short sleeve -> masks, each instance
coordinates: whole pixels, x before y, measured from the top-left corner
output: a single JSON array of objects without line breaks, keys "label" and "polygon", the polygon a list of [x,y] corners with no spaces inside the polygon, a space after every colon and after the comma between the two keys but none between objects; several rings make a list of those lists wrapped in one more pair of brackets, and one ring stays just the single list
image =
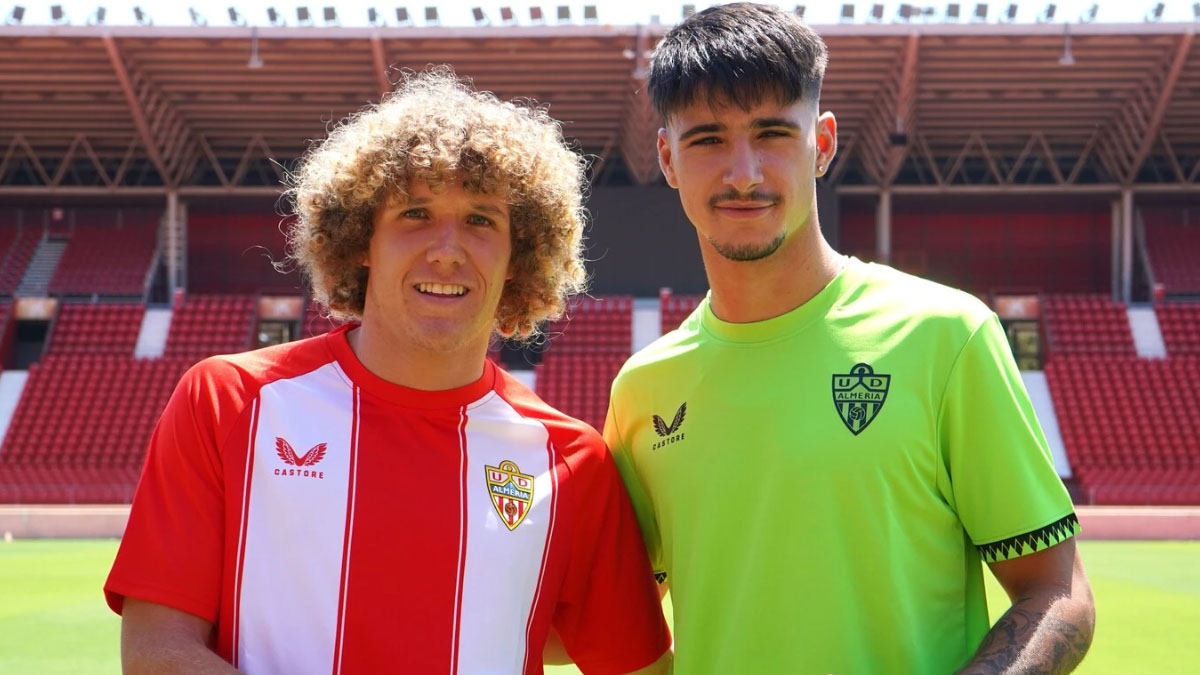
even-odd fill
[{"label": "short sleeve", "polygon": [[662,612],[661,601],[651,575],[650,567],[633,512],[620,478],[608,452],[602,448],[602,461],[588,460],[589,476],[575,493],[582,498],[577,502],[579,527],[574,530],[572,555],[561,601],[554,616],[554,625],[568,654],[586,675],[604,675],[632,672],[652,664],[666,652],[670,644],[670,636]]},{"label": "short sleeve", "polygon": [[1056,472],[1047,443],[998,318],[993,314],[975,330],[957,357],[943,395],[939,417],[939,439],[947,475],[941,485],[944,497],[956,510],[964,528],[986,562],[995,562],[1026,555],[1057,544],[1078,532],[1079,527],[1069,495]]},{"label": "short sleeve", "polygon": [[[604,439],[610,449],[632,504],[655,577],[661,582],[666,580],[666,572],[662,557],[662,549],[660,532],[652,503],[637,471],[628,447],[621,435],[615,413],[615,404],[610,404],[603,432]],[[617,389],[614,384],[614,396]]]},{"label": "short sleeve", "polygon": [[219,613],[224,534],[224,495],[221,464],[212,409],[215,395],[208,393],[196,366],[187,373],[176,388],[154,430],[121,545],[105,585],[106,600],[114,612],[121,613],[124,597],[129,596],[183,610],[215,624]]}]

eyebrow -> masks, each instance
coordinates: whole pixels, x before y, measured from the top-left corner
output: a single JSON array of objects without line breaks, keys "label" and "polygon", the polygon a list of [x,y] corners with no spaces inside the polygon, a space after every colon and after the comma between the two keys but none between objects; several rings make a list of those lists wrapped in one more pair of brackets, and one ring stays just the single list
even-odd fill
[{"label": "eyebrow", "polygon": [[[750,123],[750,128],[757,130],[782,127],[794,131],[801,131],[800,125],[788,119],[779,117],[769,117],[767,118],[756,118]],[[710,133],[718,133],[726,130],[725,125],[717,123],[709,123],[695,126],[687,130],[680,135],[679,140],[683,141],[695,136]]]}]

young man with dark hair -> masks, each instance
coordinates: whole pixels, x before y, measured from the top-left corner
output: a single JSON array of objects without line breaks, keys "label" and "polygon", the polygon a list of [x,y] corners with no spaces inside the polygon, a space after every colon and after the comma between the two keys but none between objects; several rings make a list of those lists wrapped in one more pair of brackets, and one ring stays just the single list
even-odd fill
[{"label": "young man with dark hair", "polygon": [[297,217],[290,233],[293,257],[312,280],[315,298],[351,323],[325,336],[200,362],[183,377],[156,428],[122,545],[105,587],[109,606],[122,615],[122,660],[128,673],[485,673],[541,674],[544,645],[554,633],[586,673],[667,673],[670,640],[632,509],[608,452],[595,430],[554,410],[484,357],[493,332],[524,338],[561,313],[569,294],[582,289],[583,160],[564,144],[559,125],[544,111],[473,91],[444,69],[409,78],[394,95],[350,118],[304,156],[291,193]]},{"label": "young man with dark hair", "polygon": [[[832,113],[818,113],[818,97],[827,57],[823,41],[793,15],[769,6],[737,2],[696,13],[666,35],[651,59],[649,91],[666,124],[658,136],[659,164],[697,232],[711,291],[683,325],[631,358],[615,381],[605,434],[630,491],[657,576],[670,585],[675,615],[676,673],[697,673],[1057,673],[1070,671],[1083,658],[1093,634],[1094,606],[1073,537],[1079,526],[997,319],[987,307],[968,294],[836,253],[820,232],[814,184],[837,152],[837,127]],[[1014,604],[989,632],[981,562],[986,562]]]}]

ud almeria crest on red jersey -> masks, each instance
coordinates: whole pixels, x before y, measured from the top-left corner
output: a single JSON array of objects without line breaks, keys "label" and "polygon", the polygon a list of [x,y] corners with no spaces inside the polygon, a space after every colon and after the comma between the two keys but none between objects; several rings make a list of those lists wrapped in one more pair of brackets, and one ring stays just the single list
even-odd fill
[{"label": "ud almeria crest on red jersey", "polygon": [[499,467],[485,466],[488,489],[493,505],[501,520],[511,532],[524,520],[532,505],[534,484],[534,476],[521,473],[519,467],[513,462],[507,460],[500,463]]},{"label": "ud almeria crest on red jersey", "polygon": [[276,436],[276,451],[279,457],[287,464],[297,467],[296,469],[275,469],[275,475],[290,475],[323,479],[323,471],[304,468],[314,466],[324,458],[326,452],[327,444],[322,442],[314,446],[302,455],[298,455],[291,445],[284,439]]}]

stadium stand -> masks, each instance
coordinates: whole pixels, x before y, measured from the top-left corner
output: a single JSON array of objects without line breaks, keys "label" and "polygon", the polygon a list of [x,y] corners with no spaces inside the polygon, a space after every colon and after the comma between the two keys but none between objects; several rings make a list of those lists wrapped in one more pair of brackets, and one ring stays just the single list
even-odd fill
[{"label": "stadium stand", "polygon": [[325,314],[321,306],[314,301],[310,300],[306,307],[305,312],[301,320],[300,337],[305,338],[325,334],[341,325],[339,321]]},{"label": "stadium stand", "polygon": [[1200,209],[1176,209],[1172,210],[1146,210],[1142,212],[1147,251],[1156,282],[1162,285],[1166,295],[1200,296]]},{"label": "stadium stand", "polygon": [[691,314],[703,299],[702,295],[676,295],[668,288],[660,289],[660,315],[661,333],[665,334],[679,327],[684,320]]},{"label": "stadium stand", "polygon": [[188,254],[189,288],[192,293],[266,293],[298,294],[303,287],[298,273],[293,271],[283,276],[273,265],[285,259],[286,243],[279,217],[272,215],[274,209],[264,209],[250,213],[234,213],[194,211],[188,215]]},{"label": "stadium stand", "polygon": [[190,357],[197,360],[210,355],[245,351],[251,348],[257,316],[254,297],[245,295],[190,295],[176,305],[164,354],[168,357]]},{"label": "stadium stand", "polygon": [[[1200,356],[1200,303],[1168,303],[1156,305],[1155,310],[1162,335],[1169,356]],[[1200,258],[1197,258],[1196,266],[1200,268]]]},{"label": "stadium stand", "polygon": [[91,503],[126,502],[131,499],[151,430],[180,376],[192,361],[188,359],[137,360],[127,356],[83,355],[49,355],[30,369],[28,382],[0,451],[0,502],[29,503]]},{"label": "stadium stand", "polygon": [[1042,305],[1048,344],[1047,355],[1078,355],[1082,354],[1124,356],[1136,356],[1136,350],[1125,306],[1100,295],[1050,295],[1043,298]]},{"label": "stadium stand", "polygon": [[1097,356],[1066,356],[1049,362],[1046,371],[1068,456],[1088,503],[1105,504],[1200,504],[1200,359],[1184,357],[1161,360]]},{"label": "stadium stand", "polygon": [[49,336],[48,354],[111,354],[132,356],[145,312],[145,306],[141,304],[63,304]]},{"label": "stadium stand", "polygon": [[71,231],[61,258],[48,286],[48,292],[53,295],[103,295],[141,298],[145,295],[148,279],[157,249],[157,236],[153,222],[136,221],[119,227],[78,225]]},{"label": "stadium stand", "polygon": [[610,384],[632,349],[632,329],[633,299],[629,296],[601,296],[593,298],[579,298],[572,302],[565,319],[552,323],[547,331],[552,340],[542,362],[535,367],[537,392],[547,403],[599,429],[603,424],[607,409]]},{"label": "stadium stand", "polygon": [[18,228],[14,227],[0,227],[0,295],[12,295],[18,287],[31,259],[35,252],[42,235],[41,228],[23,226]]}]

